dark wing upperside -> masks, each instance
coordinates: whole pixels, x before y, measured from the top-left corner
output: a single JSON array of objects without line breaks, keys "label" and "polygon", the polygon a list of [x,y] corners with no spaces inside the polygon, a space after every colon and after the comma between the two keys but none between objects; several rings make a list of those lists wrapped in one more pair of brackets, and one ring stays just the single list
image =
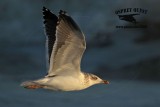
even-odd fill
[{"label": "dark wing upperside", "polygon": [[46,39],[46,46],[48,46],[48,48],[46,47],[48,50],[48,56],[47,54],[48,58],[47,59],[50,64],[50,59],[52,52],[53,48],[56,38],[55,33],[56,35],[56,29],[58,18],[55,14],[51,13],[50,10],[44,7],[43,8],[43,16],[45,29]]}]

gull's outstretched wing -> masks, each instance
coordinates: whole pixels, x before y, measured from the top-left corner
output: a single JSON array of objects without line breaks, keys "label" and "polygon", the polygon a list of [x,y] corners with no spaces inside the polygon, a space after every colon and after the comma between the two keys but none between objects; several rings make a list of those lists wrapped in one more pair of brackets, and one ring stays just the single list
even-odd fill
[{"label": "gull's outstretched wing", "polygon": [[80,65],[82,56],[86,47],[85,39],[83,34],[78,26],[71,17],[66,14],[66,12],[61,10],[59,13],[58,20],[56,28],[56,39],[53,48],[52,53],[50,59],[50,66],[47,77],[48,76],[51,76],[63,74],[70,73],[68,74],[73,73],[73,69],[74,71],[74,73],[78,71],[80,71]]},{"label": "gull's outstretched wing", "polygon": [[48,52],[49,53],[45,55],[47,55],[47,63],[48,61],[47,66],[49,62],[50,64],[50,59],[53,48],[53,46],[55,42],[56,38],[55,33],[56,35],[56,24],[57,26],[58,17],[50,12],[50,10],[46,9],[47,8],[43,7],[43,16],[45,29],[46,39],[46,48]]}]

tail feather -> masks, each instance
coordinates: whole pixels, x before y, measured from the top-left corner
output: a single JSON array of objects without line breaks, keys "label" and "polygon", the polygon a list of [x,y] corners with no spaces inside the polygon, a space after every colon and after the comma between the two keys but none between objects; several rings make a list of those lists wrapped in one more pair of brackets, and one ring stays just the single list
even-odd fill
[{"label": "tail feather", "polygon": [[32,81],[27,81],[23,82],[20,86],[25,87],[23,88],[32,89],[43,88],[43,85],[41,85]]}]

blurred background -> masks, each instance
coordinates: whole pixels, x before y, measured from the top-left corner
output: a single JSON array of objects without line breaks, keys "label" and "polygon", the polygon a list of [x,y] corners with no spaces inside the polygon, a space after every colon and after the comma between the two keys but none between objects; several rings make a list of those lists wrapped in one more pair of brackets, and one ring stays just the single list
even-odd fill
[{"label": "blurred background", "polygon": [[[159,107],[160,103],[160,9],[159,7],[160,1],[156,0],[88,0],[85,1],[79,0],[6,0],[1,0],[0,3],[0,59],[0,106],[3,107],[51,107],[55,106],[62,107],[98,107],[96,106],[105,107]],[[20,83],[26,80],[36,79],[42,77],[46,74],[45,43],[45,37],[43,28],[42,9],[43,6],[45,6],[58,15],[59,10],[62,9],[68,12],[80,27],[86,36],[87,48],[82,61],[82,70],[96,74],[105,79],[109,80],[111,84],[107,85],[97,85],[82,91],[72,92],[54,92],[42,89],[36,90],[27,90],[20,87]],[[116,10],[125,8],[140,8],[148,10],[147,14],[141,14],[138,21],[148,26],[145,28],[132,28],[129,29],[115,28],[119,25],[125,26],[129,25],[133,26],[134,24],[119,19],[115,12]]]}]

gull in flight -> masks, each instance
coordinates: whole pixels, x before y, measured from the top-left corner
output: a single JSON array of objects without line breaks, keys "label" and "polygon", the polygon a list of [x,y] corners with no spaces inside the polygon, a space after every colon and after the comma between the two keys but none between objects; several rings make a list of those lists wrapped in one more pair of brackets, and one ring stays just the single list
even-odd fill
[{"label": "gull in flight", "polygon": [[44,77],[36,80],[23,82],[21,85],[25,88],[30,89],[36,89],[41,88],[53,90],[58,91],[71,91],[82,90],[96,84],[109,84],[109,81],[105,80],[104,80],[93,74],[89,73],[82,72],[80,67],[81,61],[82,56],[86,48],[86,44],[84,35],[78,26],[72,18],[64,11],[60,10],[58,17],[54,14],[48,9],[44,7],[43,8],[43,13],[45,32],[47,41],[46,45],[48,46],[48,61],[49,65],[48,74]]}]

